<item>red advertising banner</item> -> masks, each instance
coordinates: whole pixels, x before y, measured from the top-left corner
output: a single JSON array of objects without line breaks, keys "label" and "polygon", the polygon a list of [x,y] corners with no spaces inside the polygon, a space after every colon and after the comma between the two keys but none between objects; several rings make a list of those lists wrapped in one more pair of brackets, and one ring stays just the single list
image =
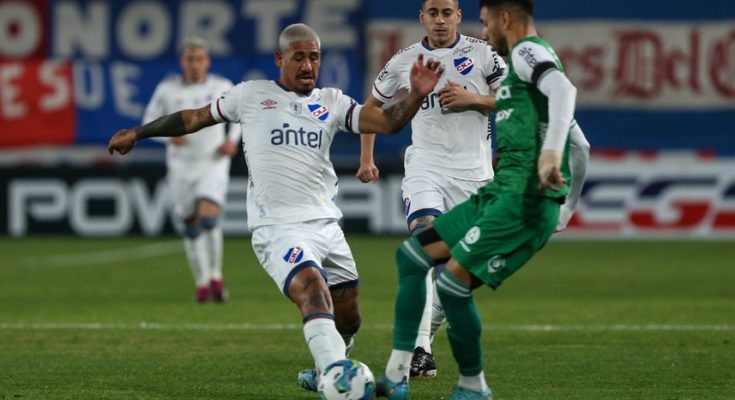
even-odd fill
[{"label": "red advertising banner", "polygon": [[0,126],[2,126],[0,136],[0,147],[52,144],[69,144],[74,141],[76,126],[70,63],[47,60],[45,61],[0,62]]}]

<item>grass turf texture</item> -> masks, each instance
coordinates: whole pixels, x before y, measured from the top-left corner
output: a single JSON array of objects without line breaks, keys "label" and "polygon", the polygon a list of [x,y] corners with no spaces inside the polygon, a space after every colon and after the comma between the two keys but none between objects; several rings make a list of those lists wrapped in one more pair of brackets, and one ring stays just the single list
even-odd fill
[{"label": "grass turf texture", "polygon": [[[257,263],[247,238],[227,238],[225,245],[225,280],[232,298],[227,305],[195,305],[193,285],[179,238],[139,238],[100,240],[46,237],[20,240],[0,239],[0,399],[313,399],[317,397],[296,387],[296,371],[312,366],[296,308],[284,298]],[[731,242],[553,242],[495,293],[488,289],[474,292],[484,325],[483,340],[486,373],[497,400],[558,399],[735,399],[735,245]],[[388,359],[396,282],[394,251],[401,237],[349,236],[360,269],[363,324],[352,356],[368,364],[377,376]],[[456,381],[457,373],[443,329],[433,343],[440,374],[435,380],[412,380],[412,399],[445,399]]]}]

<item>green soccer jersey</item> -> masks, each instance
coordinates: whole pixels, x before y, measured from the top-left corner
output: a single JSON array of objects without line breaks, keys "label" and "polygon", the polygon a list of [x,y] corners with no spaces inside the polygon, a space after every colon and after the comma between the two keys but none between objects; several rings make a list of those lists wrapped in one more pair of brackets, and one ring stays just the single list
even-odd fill
[{"label": "green soccer jersey", "polygon": [[565,198],[569,190],[570,176],[568,162],[568,140],[562,160],[562,173],[568,183],[555,192],[549,189],[539,190],[539,180],[537,172],[537,164],[544,141],[548,124],[548,98],[538,89],[537,84],[547,72],[557,69],[563,72],[563,67],[557,55],[547,42],[535,35],[524,38],[514,45],[509,56],[507,74],[496,94],[496,125],[498,162],[494,182],[488,186],[488,190],[509,192],[555,198]]}]

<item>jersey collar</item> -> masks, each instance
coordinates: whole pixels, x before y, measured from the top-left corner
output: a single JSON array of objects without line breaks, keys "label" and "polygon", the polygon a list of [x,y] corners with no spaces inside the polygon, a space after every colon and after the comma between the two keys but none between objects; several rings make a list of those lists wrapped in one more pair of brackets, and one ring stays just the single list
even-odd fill
[{"label": "jersey collar", "polygon": [[[428,36],[426,36],[422,39],[421,43],[424,48],[430,51],[436,50],[435,49],[431,47],[429,43]],[[458,32],[457,31],[455,41],[449,46],[446,48],[452,48],[456,46],[459,41],[461,37],[460,33]]]},{"label": "jersey collar", "polygon": [[299,93],[289,89],[282,84],[279,79],[276,79],[274,82],[282,89],[287,92],[293,93],[299,96],[308,97],[312,96],[313,90],[306,94]]}]

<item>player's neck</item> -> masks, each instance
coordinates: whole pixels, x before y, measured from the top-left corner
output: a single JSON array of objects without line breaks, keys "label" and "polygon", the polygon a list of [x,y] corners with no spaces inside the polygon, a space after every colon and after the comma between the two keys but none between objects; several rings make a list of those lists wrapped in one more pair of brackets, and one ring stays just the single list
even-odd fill
[{"label": "player's neck", "polygon": [[519,24],[508,32],[506,36],[508,40],[508,48],[511,49],[515,46],[515,44],[521,40],[526,37],[538,35],[535,26],[532,19],[529,19],[527,23],[523,24]]},{"label": "player's neck", "polygon": [[422,42],[424,46],[430,50],[437,49],[446,48],[450,48],[454,47],[459,40],[460,36],[456,31],[452,39],[444,43],[437,43],[431,40],[430,36],[426,36]]},{"label": "player's neck", "polygon": [[184,78],[183,80],[185,84],[189,84],[191,85],[196,84],[200,84],[205,82],[207,78],[207,76],[205,75],[200,78],[196,79],[197,78],[188,78],[190,79]]}]

